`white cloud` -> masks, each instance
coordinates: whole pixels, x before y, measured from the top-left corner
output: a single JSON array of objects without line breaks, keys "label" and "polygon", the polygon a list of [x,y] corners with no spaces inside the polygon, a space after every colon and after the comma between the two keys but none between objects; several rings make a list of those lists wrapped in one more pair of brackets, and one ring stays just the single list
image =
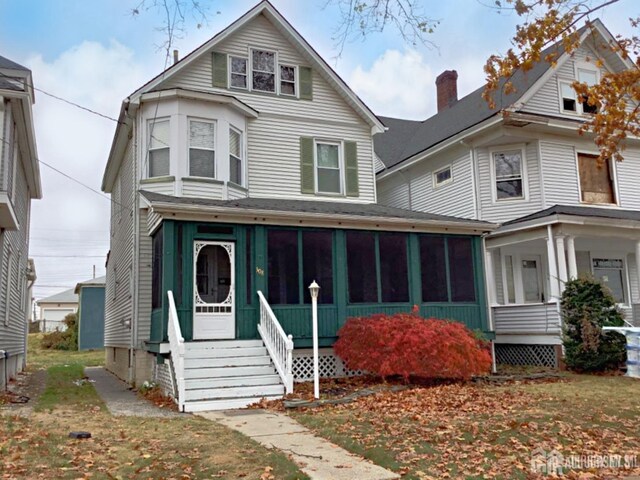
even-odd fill
[{"label": "white cloud", "polygon": [[433,87],[436,75],[420,53],[414,50],[409,50],[402,52],[395,50],[388,50],[375,60],[370,69],[366,70],[358,65],[350,76],[348,83],[373,111],[381,115],[403,118],[420,119],[426,118],[435,105],[434,89]]},{"label": "white cloud", "polygon": [[[32,69],[35,87],[117,119],[122,100],[153,75],[134,56],[132,50],[115,41],[105,44],[86,41],[71,48],[49,62],[37,53],[21,62]],[[42,184],[44,199],[32,202],[31,239],[31,255],[106,255],[109,247],[109,201],[41,165]],[[99,190],[116,123],[36,91],[36,102],[34,106],[35,124],[39,158],[93,188]],[[90,278],[95,263],[98,275],[104,274],[104,258],[47,258],[35,257],[39,280],[36,284],[36,298],[57,292],[60,288],[38,287],[38,285],[73,285],[79,280]]]}]

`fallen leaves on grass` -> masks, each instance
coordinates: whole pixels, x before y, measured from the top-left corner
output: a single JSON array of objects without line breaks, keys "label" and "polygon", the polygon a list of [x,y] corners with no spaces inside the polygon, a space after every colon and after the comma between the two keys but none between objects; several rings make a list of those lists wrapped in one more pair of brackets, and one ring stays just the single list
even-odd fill
[{"label": "fallen leaves on grass", "polygon": [[172,398],[164,394],[159,386],[155,386],[155,387],[148,389],[138,391],[138,394],[158,407],[178,412],[177,404],[175,402]]}]

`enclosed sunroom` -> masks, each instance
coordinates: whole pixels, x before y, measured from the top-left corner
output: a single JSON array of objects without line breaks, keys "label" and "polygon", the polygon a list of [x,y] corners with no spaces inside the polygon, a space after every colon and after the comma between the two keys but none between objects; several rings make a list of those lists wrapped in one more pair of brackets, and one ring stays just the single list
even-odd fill
[{"label": "enclosed sunroom", "polygon": [[[485,294],[481,235],[493,228],[491,224],[373,205],[246,198],[233,201],[180,198],[142,191],[142,196],[148,205],[149,233],[152,239],[152,318],[147,350],[158,355],[159,370],[176,377],[180,397],[180,376],[200,379],[185,383],[184,399],[203,401],[207,399],[192,391],[202,387],[211,391],[221,380],[206,386],[208,375],[219,375],[215,368],[235,368],[238,374],[252,374],[251,367],[258,367],[260,375],[273,375],[273,388],[247,388],[248,395],[276,396],[293,387],[293,379],[302,380],[310,377],[312,338],[310,285],[314,279],[320,286],[318,314],[321,375],[332,376],[352,373],[334,356],[331,348],[342,325],[351,317],[383,313],[408,312],[416,304],[423,316],[456,320],[491,337]],[[246,356],[261,357],[254,366]],[[198,408],[193,401],[187,409]],[[186,359],[178,360],[181,351]]]}]

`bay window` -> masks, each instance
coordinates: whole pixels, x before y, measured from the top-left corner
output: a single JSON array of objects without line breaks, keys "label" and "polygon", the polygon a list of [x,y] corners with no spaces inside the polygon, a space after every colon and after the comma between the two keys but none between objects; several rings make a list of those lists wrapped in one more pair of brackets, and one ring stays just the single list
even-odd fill
[{"label": "bay window", "polygon": [[149,121],[148,126],[148,178],[166,176],[170,174],[170,121],[166,119],[161,120]]},{"label": "bay window", "polygon": [[238,185],[244,186],[243,178],[242,151],[243,151],[242,140],[242,133],[234,128],[230,128],[229,133],[229,157],[230,181]]},{"label": "bay window", "polygon": [[189,176],[215,178],[215,126],[214,122],[207,121],[189,120]]}]

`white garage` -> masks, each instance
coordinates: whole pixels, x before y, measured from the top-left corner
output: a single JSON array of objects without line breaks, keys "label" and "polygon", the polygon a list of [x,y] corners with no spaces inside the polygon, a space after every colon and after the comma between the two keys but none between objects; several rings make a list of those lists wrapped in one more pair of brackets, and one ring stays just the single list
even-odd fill
[{"label": "white garage", "polygon": [[37,302],[40,310],[39,320],[41,332],[51,332],[57,330],[63,331],[67,328],[63,321],[68,314],[77,312],[78,308],[78,297],[72,288],[49,297],[42,299]]}]

